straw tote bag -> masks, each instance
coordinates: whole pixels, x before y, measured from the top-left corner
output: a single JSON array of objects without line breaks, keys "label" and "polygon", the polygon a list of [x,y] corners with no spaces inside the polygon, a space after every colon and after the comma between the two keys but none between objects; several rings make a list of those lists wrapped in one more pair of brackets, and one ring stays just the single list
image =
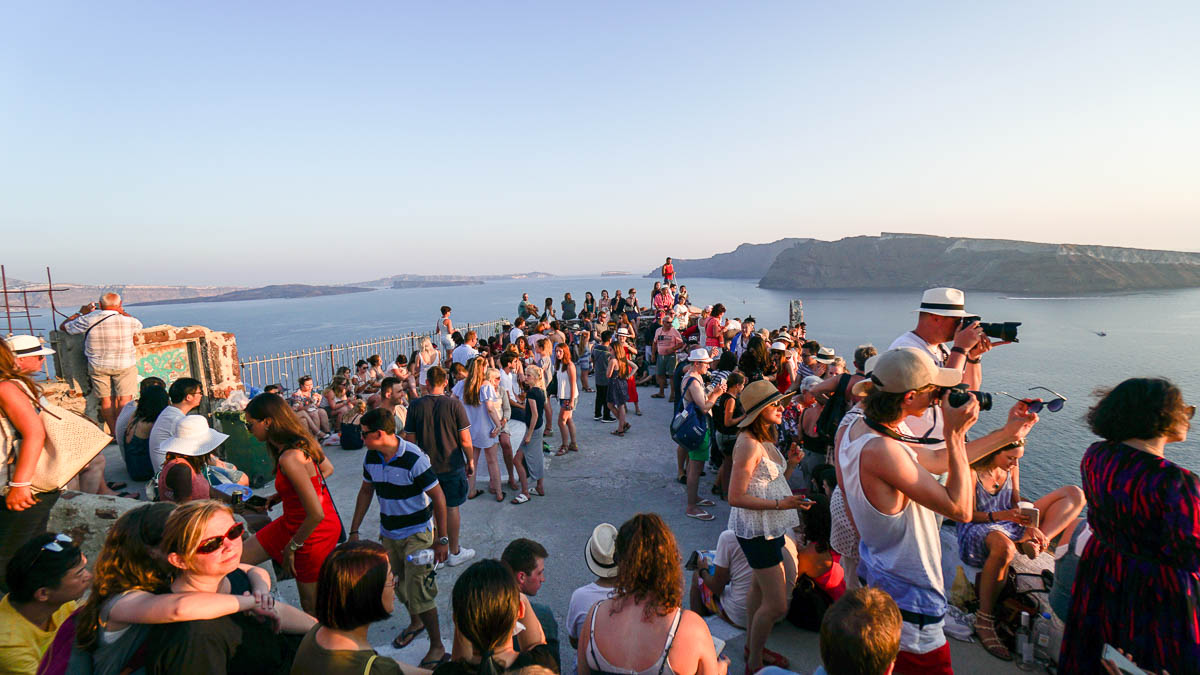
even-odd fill
[{"label": "straw tote bag", "polygon": [[[112,438],[103,432],[87,417],[52,404],[41,402],[22,386],[37,411],[46,433],[45,443],[31,480],[33,492],[50,492],[60,489],[73,478],[111,442]],[[8,419],[0,416],[0,451],[9,479],[18,454],[15,441],[19,439],[19,435]],[[7,479],[2,490],[7,493]]]}]

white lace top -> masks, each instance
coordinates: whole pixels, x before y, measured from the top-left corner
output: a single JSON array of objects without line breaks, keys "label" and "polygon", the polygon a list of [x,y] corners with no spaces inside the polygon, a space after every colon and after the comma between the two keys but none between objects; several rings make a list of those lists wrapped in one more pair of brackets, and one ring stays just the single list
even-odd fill
[{"label": "white lace top", "polygon": [[[738,537],[745,539],[760,537],[771,539],[782,536],[790,529],[799,525],[799,519],[795,509],[781,510],[762,510],[731,507],[728,526]],[[782,499],[792,496],[792,492],[784,474],[786,462],[772,443],[764,443],[763,447],[765,452],[751,474],[746,491],[747,495],[769,500]]]}]

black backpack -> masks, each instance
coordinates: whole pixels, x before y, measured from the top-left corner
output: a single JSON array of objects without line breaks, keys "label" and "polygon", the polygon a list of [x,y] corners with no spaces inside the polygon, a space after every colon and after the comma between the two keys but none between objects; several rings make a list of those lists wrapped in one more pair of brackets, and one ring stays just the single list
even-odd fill
[{"label": "black backpack", "polygon": [[817,436],[828,443],[828,447],[832,447],[838,427],[850,406],[846,395],[851,374],[841,374],[836,390],[824,406],[816,424]]}]

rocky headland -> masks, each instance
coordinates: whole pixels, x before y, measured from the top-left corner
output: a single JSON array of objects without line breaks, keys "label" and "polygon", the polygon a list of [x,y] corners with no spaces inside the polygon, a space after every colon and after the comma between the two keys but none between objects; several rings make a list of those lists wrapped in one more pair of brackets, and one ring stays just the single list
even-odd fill
[{"label": "rocky headland", "polygon": [[[1076,294],[1200,287],[1200,253],[1069,244],[1049,244],[1011,240],[966,238],[894,233],[884,233],[879,236],[848,237],[835,241],[787,240],[761,245],[744,244],[732,252],[719,254],[694,266],[690,275],[723,278],[760,278],[759,287],[782,290],[922,288],[952,286],[968,290],[1047,294]],[[793,242],[772,254],[770,247],[789,241]],[[681,278],[689,276],[676,261]]]}]

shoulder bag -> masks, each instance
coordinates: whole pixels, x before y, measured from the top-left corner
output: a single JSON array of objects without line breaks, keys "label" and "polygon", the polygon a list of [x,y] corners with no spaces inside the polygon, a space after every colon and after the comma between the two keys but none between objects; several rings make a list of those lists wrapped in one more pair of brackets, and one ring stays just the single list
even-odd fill
[{"label": "shoulder bag", "polygon": [[[102,431],[88,418],[81,414],[38,400],[22,384],[21,388],[32,403],[45,430],[45,442],[31,481],[33,492],[52,492],[60,489],[92,461],[113,439]],[[19,434],[8,419],[0,415],[0,459],[6,467],[6,480],[0,491],[7,493],[7,483],[19,452],[16,444]]]}]

